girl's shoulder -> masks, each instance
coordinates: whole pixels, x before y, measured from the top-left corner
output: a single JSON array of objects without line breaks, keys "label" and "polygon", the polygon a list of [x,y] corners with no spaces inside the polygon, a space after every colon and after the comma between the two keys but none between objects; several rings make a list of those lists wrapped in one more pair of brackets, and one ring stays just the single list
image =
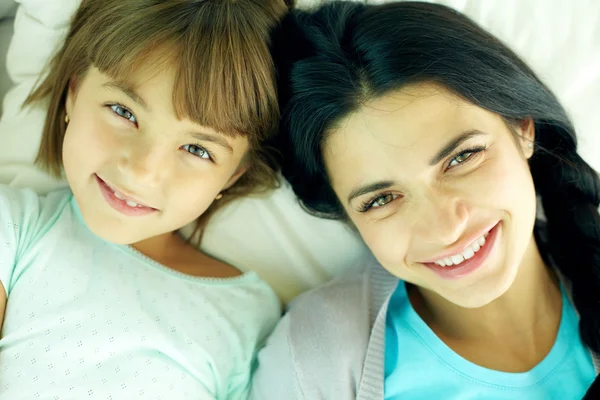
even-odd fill
[{"label": "girl's shoulder", "polygon": [[0,281],[8,292],[14,282],[12,278],[16,276],[15,267],[23,256],[31,256],[31,249],[51,228],[60,216],[71,198],[70,191],[58,191],[42,196],[29,189],[20,189],[0,184],[0,244]]},{"label": "girl's shoulder", "polygon": [[45,227],[55,222],[58,217],[62,213],[72,197],[72,192],[68,189],[60,189],[49,193],[45,195],[41,195],[30,189],[10,187],[5,185],[0,185],[0,220],[5,223],[1,226],[3,236],[8,236],[15,235],[21,239],[32,238],[41,230]]},{"label": "girl's shoulder", "polygon": [[38,213],[43,213],[59,211],[69,202],[72,197],[72,193],[69,188],[57,189],[46,194],[40,194],[29,188],[21,188],[0,184],[0,212],[7,214],[14,214],[20,217],[31,215]]}]

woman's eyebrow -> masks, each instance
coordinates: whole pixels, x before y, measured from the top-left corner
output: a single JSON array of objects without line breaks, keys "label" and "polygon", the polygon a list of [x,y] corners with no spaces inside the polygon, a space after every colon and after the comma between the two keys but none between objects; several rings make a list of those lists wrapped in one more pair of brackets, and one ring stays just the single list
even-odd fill
[{"label": "woman's eyebrow", "polygon": [[356,198],[364,195],[369,193],[381,190],[386,189],[394,185],[394,181],[381,181],[365,185],[357,188],[353,190],[347,198],[347,202],[349,203]]},{"label": "woman's eyebrow", "polygon": [[440,150],[435,156],[430,159],[429,164],[430,166],[434,166],[453,152],[460,144],[469,139],[473,137],[483,135],[487,135],[487,133],[477,130],[470,130],[465,132],[453,139]]},{"label": "woman's eyebrow", "polygon": [[[470,130],[461,134],[452,140],[447,144],[429,161],[429,165],[434,166],[450,154],[465,141],[473,137],[483,135],[488,135],[488,133],[477,130]],[[372,192],[386,189],[393,186],[396,183],[392,181],[379,181],[359,187],[353,190],[347,198],[347,202],[349,203],[356,198]]]}]

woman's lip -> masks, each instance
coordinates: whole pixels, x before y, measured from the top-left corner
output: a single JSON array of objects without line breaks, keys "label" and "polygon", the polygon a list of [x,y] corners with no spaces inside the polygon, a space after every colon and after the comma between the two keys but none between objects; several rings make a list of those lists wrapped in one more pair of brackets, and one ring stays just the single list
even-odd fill
[{"label": "woman's lip", "polygon": [[440,260],[461,254],[468,248],[477,240],[481,237],[490,232],[500,222],[496,222],[477,232],[477,233],[470,236],[466,239],[452,246],[442,253],[434,257],[430,258],[425,261],[420,261],[421,264],[434,263]]},{"label": "woman's lip", "polygon": [[498,232],[502,223],[498,222],[490,231],[485,243],[477,253],[472,258],[465,260],[458,265],[444,267],[440,266],[435,263],[428,263],[422,264],[444,279],[458,279],[468,275],[482,266],[487,260],[495,246],[498,236]]}]

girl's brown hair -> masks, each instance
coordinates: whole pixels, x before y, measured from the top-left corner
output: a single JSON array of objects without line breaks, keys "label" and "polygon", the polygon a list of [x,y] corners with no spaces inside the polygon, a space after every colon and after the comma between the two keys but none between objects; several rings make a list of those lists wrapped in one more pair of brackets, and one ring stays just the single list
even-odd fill
[{"label": "girl's brown hair", "polygon": [[82,79],[91,66],[120,81],[129,81],[139,66],[154,62],[158,71],[167,65],[176,67],[176,78],[173,93],[173,101],[177,117],[186,118],[232,136],[242,135],[250,141],[251,148],[247,158],[250,167],[234,186],[223,193],[223,198],[215,203],[198,219],[200,229],[219,206],[241,196],[277,187],[274,158],[261,144],[272,136],[277,128],[279,117],[274,68],[269,48],[271,31],[289,8],[284,0],[83,0],[73,20],[64,44],[51,61],[45,76],[26,100],[25,105],[47,100],[48,111],[36,163],[56,177],[62,175],[62,148],[66,125],[66,99],[70,83]]}]

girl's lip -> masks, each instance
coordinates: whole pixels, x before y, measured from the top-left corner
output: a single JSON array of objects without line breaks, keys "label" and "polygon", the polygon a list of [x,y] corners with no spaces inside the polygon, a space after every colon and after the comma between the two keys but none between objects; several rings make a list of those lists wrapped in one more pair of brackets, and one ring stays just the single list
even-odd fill
[{"label": "girl's lip", "polygon": [[459,265],[443,267],[433,262],[423,263],[426,267],[430,269],[442,278],[452,280],[461,278],[473,272],[481,267],[487,260],[492,251],[495,246],[501,225],[500,221],[490,230],[485,243],[477,253],[471,258],[462,262]]},{"label": "girl's lip", "polygon": [[149,207],[144,206],[138,207],[132,207],[127,204],[126,201],[120,199],[115,196],[113,189],[100,178],[96,175],[96,180],[99,187],[101,193],[105,200],[113,209],[122,214],[128,216],[143,216],[148,215],[157,211],[156,209]]},{"label": "girl's lip", "polygon": [[135,198],[134,197],[129,195],[128,192],[122,190],[109,183],[98,175],[96,173],[96,178],[99,180],[111,190],[114,192],[117,192],[124,198],[123,201],[130,201],[135,203],[143,207],[155,209],[154,207],[149,206],[144,203],[139,201]]}]

